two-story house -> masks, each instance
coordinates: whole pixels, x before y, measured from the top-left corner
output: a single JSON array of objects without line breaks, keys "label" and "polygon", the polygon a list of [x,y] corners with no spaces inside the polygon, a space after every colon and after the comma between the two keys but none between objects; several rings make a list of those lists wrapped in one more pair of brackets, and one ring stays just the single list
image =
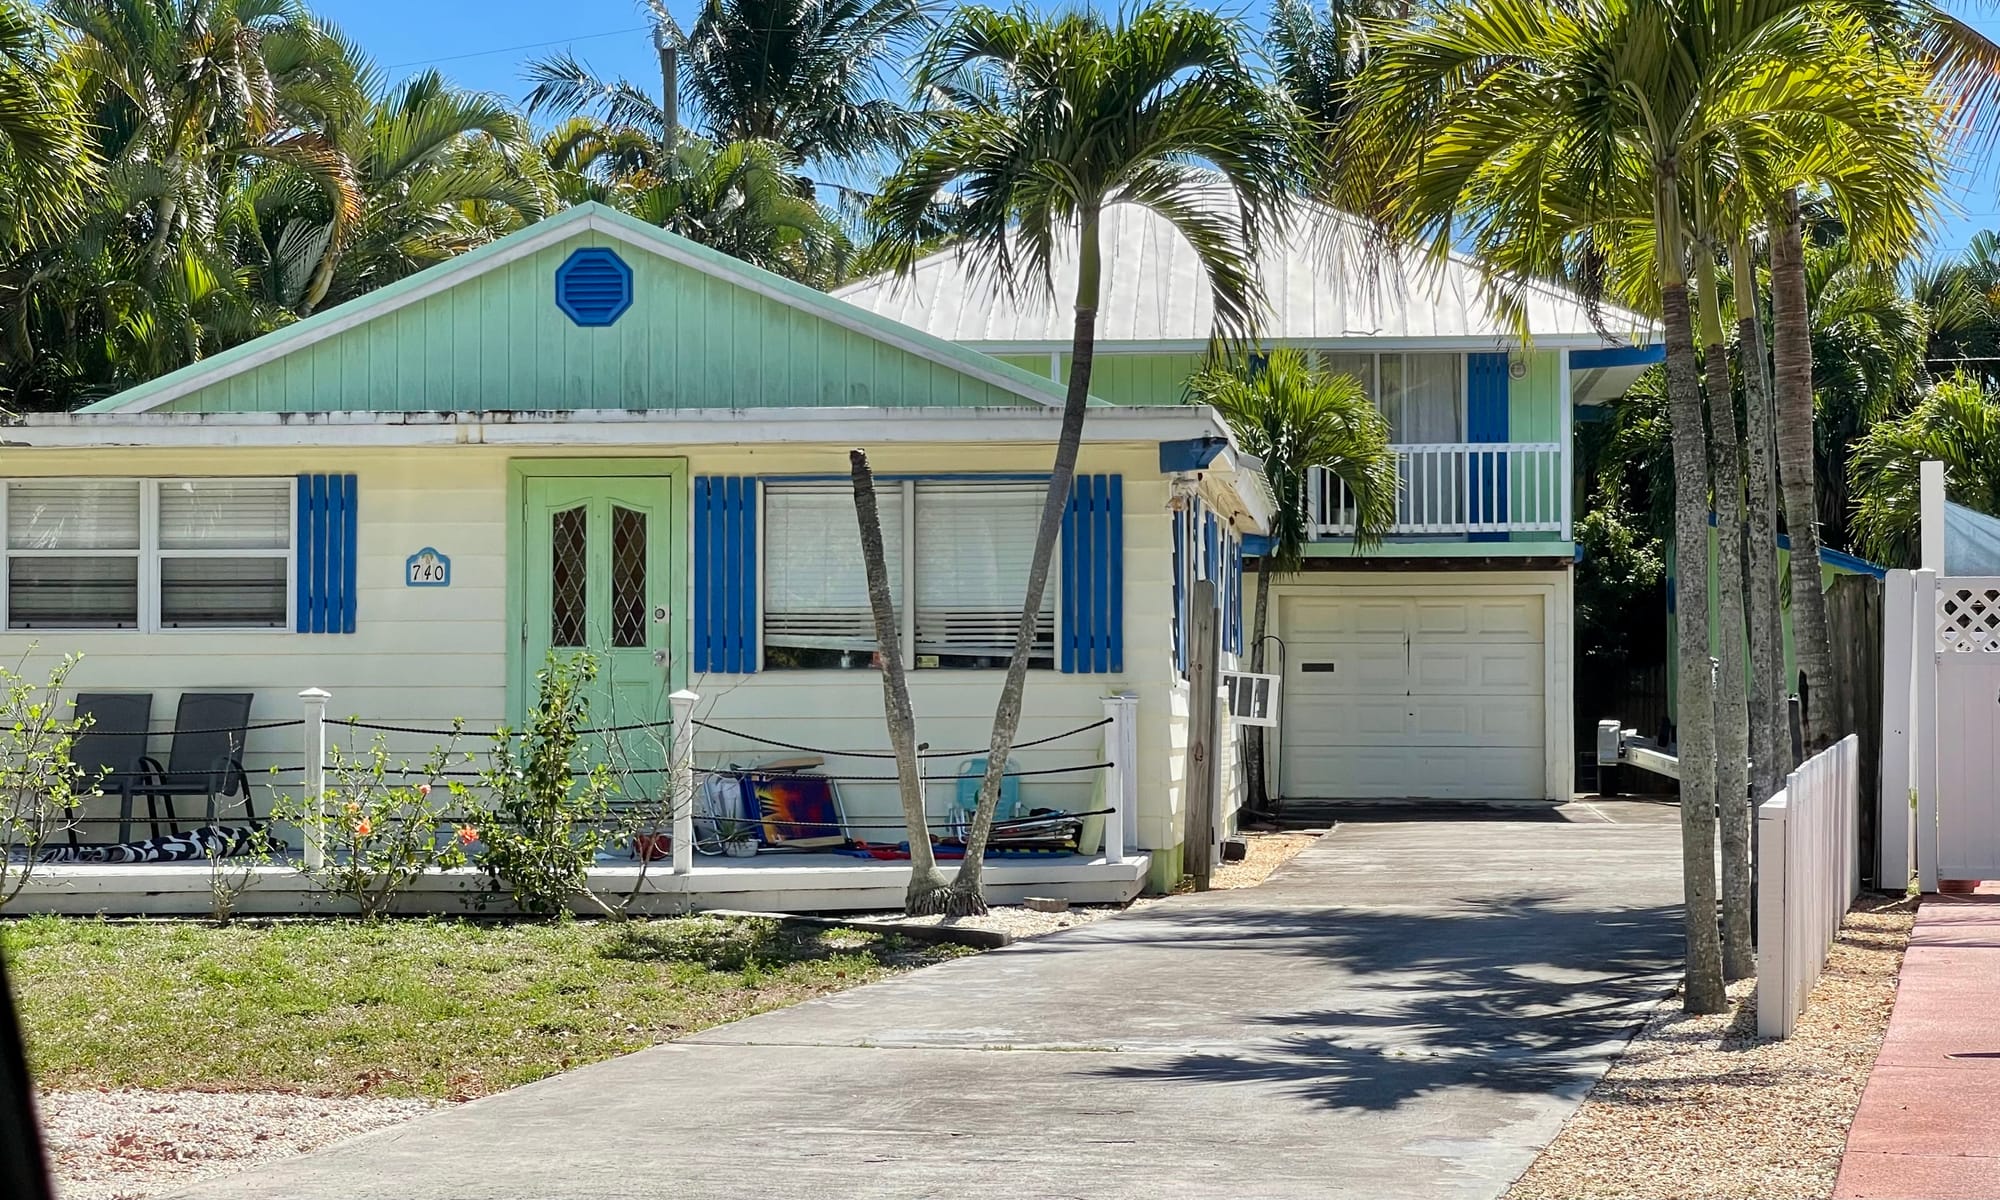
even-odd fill
[{"label": "two-story house", "polygon": [[[1274,582],[1266,669],[1282,675],[1280,721],[1271,764],[1278,794],[1295,798],[1568,798],[1572,769],[1573,578],[1571,429],[1577,407],[1613,401],[1662,351],[1649,320],[1547,286],[1526,289],[1519,323],[1501,314],[1476,262],[1455,255],[1442,262],[1374,246],[1359,222],[1321,209],[1264,252],[1259,267],[1267,307],[1260,343],[1307,348],[1356,378],[1388,419],[1402,471],[1397,521],[1383,546],[1357,554],[1349,502],[1337,480],[1322,476],[1309,496],[1314,534],[1306,572]],[[1208,290],[1194,253],[1165,220],[1140,206],[1118,205],[1102,221],[1107,284],[1098,317],[1092,393],[1119,406],[1184,404],[1185,382],[1209,354],[1213,330]],[[845,301],[1056,380],[1067,379],[1075,263],[1059,266],[1052,295],[1009,295],[951,250],[925,258],[908,278],[870,280],[839,292]]]}]

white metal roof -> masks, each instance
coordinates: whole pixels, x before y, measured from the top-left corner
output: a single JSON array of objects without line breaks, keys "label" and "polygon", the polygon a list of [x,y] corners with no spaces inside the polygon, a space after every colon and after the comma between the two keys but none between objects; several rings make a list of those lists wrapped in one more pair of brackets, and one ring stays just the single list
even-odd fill
[{"label": "white metal roof", "polygon": [[[1268,311],[1259,333],[1267,343],[1422,342],[1468,350],[1516,344],[1515,326],[1497,312],[1476,261],[1456,253],[1440,264],[1414,249],[1380,247],[1359,219],[1315,205],[1266,246],[1259,265]],[[837,290],[840,299],[939,337],[990,351],[1062,349],[1071,344],[1076,268],[1074,250],[1059,252],[1052,296],[1029,293],[1012,297],[953,249],[921,259],[910,277],[883,276]],[[1097,322],[1098,345],[1204,346],[1214,333],[1209,291],[1193,250],[1164,218],[1137,204],[1119,204],[1105,212],[1106,291]],[[1578,296],[1553,286],[1531,285],[1524,294],[1528,330],[1535,342],[1553,347],[1645,344],[1655,340],[1654,323],[1635,313],[1601,306],[1595,316]],[[1229,205],[1228,192],[1217,188],[1217,205]]]}]

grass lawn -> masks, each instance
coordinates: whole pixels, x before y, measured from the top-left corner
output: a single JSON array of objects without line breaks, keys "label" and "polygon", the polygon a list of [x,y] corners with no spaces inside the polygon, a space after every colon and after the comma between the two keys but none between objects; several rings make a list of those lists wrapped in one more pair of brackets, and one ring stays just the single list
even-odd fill
[{"label": "grass lawn", "polygon": [[857,931],[789,931],[770,921],[697,917],[653,921],[492,924],[439,920],[253,922],[226,925],[37,917],[0,926],[37,1080],[45,1088],[104,1087],[470,1098],[965,952]]}]

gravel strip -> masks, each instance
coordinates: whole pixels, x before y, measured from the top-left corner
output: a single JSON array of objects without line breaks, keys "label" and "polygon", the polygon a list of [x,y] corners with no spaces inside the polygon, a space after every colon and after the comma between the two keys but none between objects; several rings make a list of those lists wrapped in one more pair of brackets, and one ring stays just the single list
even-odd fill
[{"label": "gravel strip", "polygon": [[1507,1200],[1815,1200],[1831,1195],[1850,1123],[1881,1044],[1894,1000],[1896,977],[1913,920],[1914,901],[1864,895],[1849,912],[1826,968],[1790,1040],[1757,1038],[1753,980],[1732,984],[1726,1012],[1707,1016],[1684,1016],[1677,996],[1662,1004],[1555,1139],[1507,1194]]},{"label": "gravel strip", "polygon": [[327,1099],[285,1094],[124,1091],[52,1091],[39,1096],[40,1113],[61,1200],[137,1200],[268,1160],[298,1155],[365,1132],[409,1120],[437,1107],[430,1101],[378,1098]]},{"label": "gravel strip", "polygon": [[[906,917],[895,913],[852,914],[868,916],[869,922],[932,926],[942,925],[1007,932],[1016,940],[1041,936],[1108,917],[1129,908],[1136,909],[1159,903],[1167,897],[1142,897],[1126,905],[1077,905],[1058,913],[1047,913],[1016,906],[993,906],[985,916],[950,919],[939,916]],[[1283,864],[1317,839],[1318,833],[1278,832],[1242,834],[1248,843],[1246,859],[1237,863],[1219,864],[1212,877],[1212,889],[1256,887]]]}]

